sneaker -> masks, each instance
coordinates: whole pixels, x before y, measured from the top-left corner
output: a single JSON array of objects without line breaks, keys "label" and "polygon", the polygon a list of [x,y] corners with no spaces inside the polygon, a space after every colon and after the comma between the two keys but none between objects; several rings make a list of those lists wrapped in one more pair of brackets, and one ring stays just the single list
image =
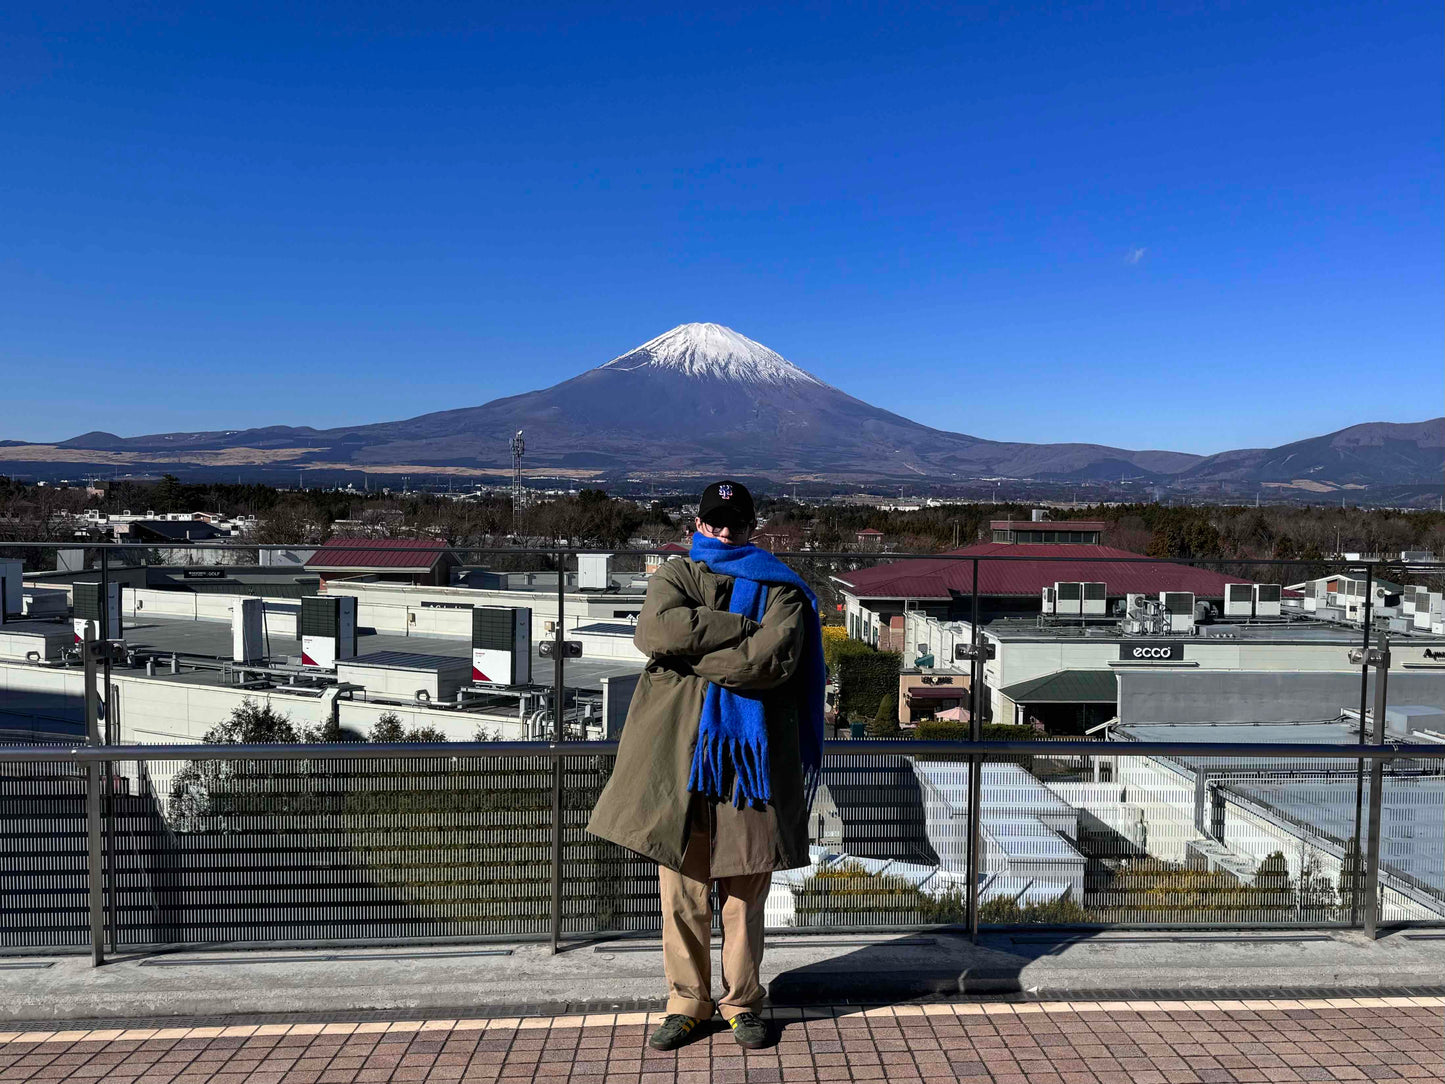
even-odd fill
[{"label": "sneaker", "polygon": [[700,1021],[684,1014],[668,1014],[649,1039],[649,1045],[654,1049],[661,1051],[669,1051],[679,1048],[689,1041],[689,1037]]},{"label": "sneaker", "polygon": [[744,1011],[730,1018],[728,1022],[737,1043],[744,1048],[757,1049],[766,1046],[769,1036],[768,1027],[761,1017],[752,1012]]}]

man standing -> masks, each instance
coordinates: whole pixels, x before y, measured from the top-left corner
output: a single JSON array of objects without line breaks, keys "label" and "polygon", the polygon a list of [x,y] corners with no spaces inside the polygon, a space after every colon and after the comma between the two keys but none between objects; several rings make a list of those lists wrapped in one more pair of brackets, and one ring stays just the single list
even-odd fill
[{"label": "man standing", "polygon": [[712,1017],[710,885],[715,881],[721,906],[723,995],[715,1004],[740,1044],[753,1049],[767,1044],[768,1030],[758,1011],[765,995],[758,978],[763,950],[764,907],[773,871],[809,864],[807,819],[822,760],[824,671],[816,598],[800,578],[768,552],[748,543],[757,521],[752,498],[741,483],[724,481],[708,486],[701,498],[690,557],[666,562],[652,575],[634,643],[650,657],[632,699],[611,778],[593,812],[587,831],[657,861],[662,905],[664,965],[669,991],[666,1019],[648,1041],[655,1049],[670,1050],[685,1044],[697,1024]]}]

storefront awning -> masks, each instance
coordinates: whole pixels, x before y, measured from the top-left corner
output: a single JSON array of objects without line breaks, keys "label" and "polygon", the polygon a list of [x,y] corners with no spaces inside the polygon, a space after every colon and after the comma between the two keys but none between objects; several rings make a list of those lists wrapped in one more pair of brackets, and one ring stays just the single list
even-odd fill
[{"label": "storefront awning", "polygon": [[967,687],[961,686],[916,686],[906,689],[906,696],[911,700],[935,700],[958,699],[966,698],[969,694]]}]

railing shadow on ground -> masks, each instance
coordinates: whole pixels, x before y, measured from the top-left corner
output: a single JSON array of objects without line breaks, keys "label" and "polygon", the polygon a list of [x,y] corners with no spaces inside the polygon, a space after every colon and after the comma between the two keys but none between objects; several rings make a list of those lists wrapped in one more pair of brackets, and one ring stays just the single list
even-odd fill
[{"label": "railing shadow on ground", "polygon": [[919,931],[876,940],[830,958],[782,971],[767,984],[769,1000],[773,1006],[807,1006],[825,1004],[883,1005],[962,996],[1024,994],[1024,971],[1029,963],[1054,951],[1054,946],[1088,940],[1094,932],[1057,933],[1035,945],[1012,949],[1005,947],[1006,934],[986,934],[974,945],[966,928]]}]

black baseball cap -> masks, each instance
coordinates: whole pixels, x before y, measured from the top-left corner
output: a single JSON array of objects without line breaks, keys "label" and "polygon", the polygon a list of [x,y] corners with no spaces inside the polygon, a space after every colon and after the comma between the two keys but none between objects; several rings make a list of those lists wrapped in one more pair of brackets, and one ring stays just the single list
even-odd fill
[{"label": "black baseball cap", "polygon": [[698,517],[704,522],[717,527],[744,527],[752,524],[756,517],[754,502],[748,490],[740,483],[729,480],[723,480],[710,485],[704,490],[699,503]]}]

